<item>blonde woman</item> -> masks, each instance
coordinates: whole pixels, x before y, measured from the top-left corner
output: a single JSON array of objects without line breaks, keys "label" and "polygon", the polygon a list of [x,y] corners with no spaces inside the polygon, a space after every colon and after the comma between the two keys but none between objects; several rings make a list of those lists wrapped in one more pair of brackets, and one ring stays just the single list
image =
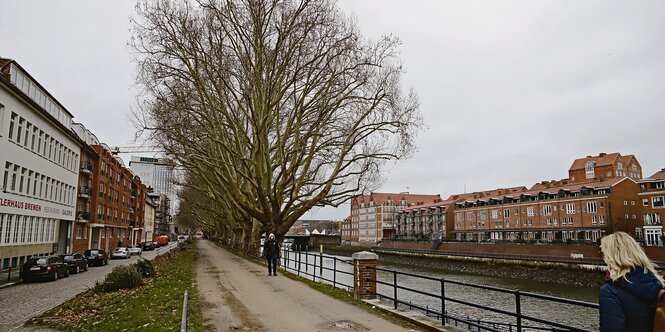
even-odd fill
[{"label": "blonde woman", "polygon": [[622,232],[617,232],[606,236],[601,239],[600,249],[608,269],[608,277],[606,282],[601,288],[599,301],[600,309],[600,332],[631,331],[653,331],[654,306],[659,292],[665,284],[663,277],[658,274],[653,264],[636,241],[629,234]]}]

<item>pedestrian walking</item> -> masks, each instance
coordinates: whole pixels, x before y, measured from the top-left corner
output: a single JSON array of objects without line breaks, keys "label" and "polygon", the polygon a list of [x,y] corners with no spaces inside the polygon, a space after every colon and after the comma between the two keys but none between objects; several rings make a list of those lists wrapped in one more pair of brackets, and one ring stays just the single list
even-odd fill
[{"label": "pedestrian walking", "polygon": [[270,233],[267,240],[265,241],[263,250],[263,254],[267,260],[268,264],[268,275],[272,275],[276,276],[277,264],[279,257],[279,246],[276,241],[274,233]]},{"label": "pedestrian walking", "polygon": [[658,294],[665,284],[663,277],[658,274],[653,263],[649,259],[636,241],[629,234],[622,232],[616,232],[602,238],[600,246],[604,261],[608,268],[606,283],[602,286],[599,299],[600,317],[600,332],[647,331],[652,331],[655,311],[655,304],[658,298]]}]

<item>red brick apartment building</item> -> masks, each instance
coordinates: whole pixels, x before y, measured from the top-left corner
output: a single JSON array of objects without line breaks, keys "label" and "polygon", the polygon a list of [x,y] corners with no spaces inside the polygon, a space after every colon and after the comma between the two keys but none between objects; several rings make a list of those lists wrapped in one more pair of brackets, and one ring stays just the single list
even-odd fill
[{"label": "red brick apartment building", "polygon": [[350,238],[346,239],[342,236],[342,240],[348,240],[354,242],[360,242],[375,243],[384,238],[391,238],[395,237],[396,231],[396,216],[398,212],[404,208],[414,205],[421,205],[427,203],[433,203],[441,200],[440,195],[434,195],[412,194],[404,192],[405,193],[371,193],[367,195],[358,195],[351,198],[351,229],[357,229],[358,238],[354,241]]},{"label": "red brick apartment building", "polygon": [[141,182],[110,150],[105,144],[91,146],[96,155],[90,153],[82,154],[80,179],[81,187],[77,206],[78,212],[77,224],[75,228],[74,251],[79,252],[89,248],[98,248],[110,250],[117,246],[118,242],[128,245],[140,242],[144,224],[146,187]]},{"label": "red brick apartment building", "polygon": [[341,235],[341,239],[344,241],[354,242],[358,242],[358,234],[357,223],[353,223],[351,216],[347,216],[340,224]]},{"label": "red brick apartment building", "polygon": [[[651,179],[641,180],[642,174],[641,166],[633,155],[623,156],[618,153],[607,154],[602,153],[597,156],[589,156],[575,160],[569,169],[569,178],[557,181],[543,181],[528,188],[524,187],[506,188],[451,196],[445,201],[406,208],[398,213],[396,238],[405,239],[428,239],[439,237],[464,241],[508,241],[539,240],[545,242],[573,241],[584,242],[595,242],[605,234],[617,231],[624,231],[642,240],[645,230],[649,232],[650,239],[646,239],[647,245],[657,244],[656,240],[662,233],[658,212],[644,211],[639,219],[641,208],[646,206],[644,202],[648,199],[653,210],[661,207],[662,190],[658,191],[658,173]],[[645,199],[638,202],[638,194],[641,190]]]},{"label": "red brick apartment building", "polygon": [[664,245],[661,239],[662,231],[662,220],[664,208],[665,188],[665,168],[646,179],[639,181],[640,187],[640,191],[638,194],[642,220],[643,224],[643,228],[644,238],[647,245]]}]

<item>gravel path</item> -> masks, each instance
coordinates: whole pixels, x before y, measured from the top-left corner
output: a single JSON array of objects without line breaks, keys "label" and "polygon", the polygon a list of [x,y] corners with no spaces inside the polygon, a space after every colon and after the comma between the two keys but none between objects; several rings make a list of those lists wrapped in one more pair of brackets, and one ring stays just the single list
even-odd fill
[{"label": "gravel path", "polygon": [[[66,278],[62,278],[54,282],[44,282],[20,283],[0,289],[0,331],[51,331],[47,328],[22,325],[29,319],[61,304],[82,292],[94,286],[96,281],[102,281],[114,266],[131,264],[139,258],[134,256],[125,260],[109,260],[108,266],[90,267],[88,271],[78,274],[71,274]],[[176,246],[175,242],[163,248],[153,251],[145,251],[141,257],[152,260],[156,255]]]},{"label": "gravel path", "polygon": [[236,256],[208,241],[198,241],[197,278],[197,285],[203,305],[204,316],[214,327],[215,331],[410,331],[364,311],[354,306],[334,299],[313,289],[302,283],[280,276],[267,276],[267,268]]}]

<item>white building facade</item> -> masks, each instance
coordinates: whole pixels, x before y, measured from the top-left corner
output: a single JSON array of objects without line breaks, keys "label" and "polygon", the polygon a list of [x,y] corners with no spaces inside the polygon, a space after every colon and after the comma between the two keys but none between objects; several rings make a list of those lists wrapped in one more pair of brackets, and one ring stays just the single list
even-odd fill
[{"label": "white building facade", "polygon": [[133,173],[140,177],[142,181],[147,187],[151,187],[153,189],[153,193],[160,194],[167,196],[170,202],[169,211],[175,211],[175,205],[177,201],[176,191],[174,185],[174,165],[171,160],[164,158],[156,158],[132,156],[129,165]]},{"label": "white building facade", "polygon": [[71,248],[71,238],[78,186],[79,159],[81,147],[71,130],[73,116],[16,62],[8,59],[0,59],[0,163],[2,170],[0,181],[0,260],[3,269],[20,265],[28,256],[69,252]]}]

